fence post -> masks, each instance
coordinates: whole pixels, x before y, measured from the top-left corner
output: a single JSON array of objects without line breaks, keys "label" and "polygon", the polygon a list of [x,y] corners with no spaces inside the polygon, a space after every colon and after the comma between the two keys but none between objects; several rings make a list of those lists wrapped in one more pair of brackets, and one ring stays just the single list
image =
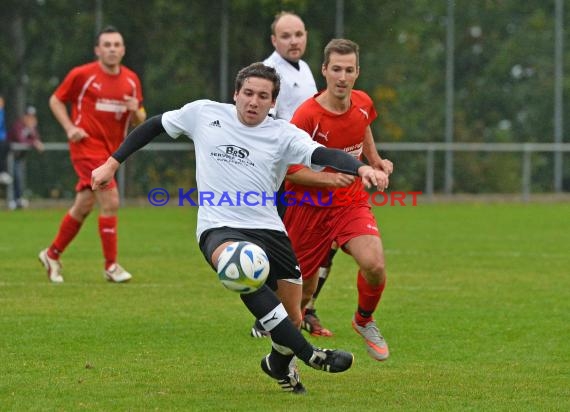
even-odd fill
[{"label": "fence post", "polygon": [[433,145],[428,145],[426,152],[426,185],[425,190],[428,197],[429,201],[433,201],[434,183],[434,157],[435,149]]},{"label": "fence post", "polygon": [[5,186],[6,194],[6,203],[8,207],[15,201],[14,196],[14,178],[15,180],[14,171],[14,165],[15,161],[14,157],[14,153],[11,149],[7,154],[6,161],[6,166],[7,170],[6,171],[12,178],[12,182]]},{"label": "fence post", "polygon": [[525,203],[530,200],[531,184],[531,148],[529,144],[523,144],[523,152],[522,175],[522,198]]}]

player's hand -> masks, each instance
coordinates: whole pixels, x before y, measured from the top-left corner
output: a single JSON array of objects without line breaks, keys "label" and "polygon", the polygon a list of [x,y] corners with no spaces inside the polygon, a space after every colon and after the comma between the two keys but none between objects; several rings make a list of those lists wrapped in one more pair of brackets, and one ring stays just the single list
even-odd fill
[{"label": "player's hand", "polygon": [[390,160],[378,158],[375,162],[370,162],[369,165],[375,169],[380,170],[384,172],[388,175],[392,173],[394,168],[393,164]]},{"label": "player's hand", "polygon": [[331,175],[330,178],[330,187],[336,187],[338,188],[347,187],[353,183],[356,179],[356,176],[346,174],[342,173],[335,173],[323,172]]},{"label": "player's hand", "polygon": [[83,129],[75,126],[71,126],[70,128],[66,130],[67,137],[70,142],[77,142],[88,136],[87,132]]},{"label": "player's hand", "polygon": [[382,159],[382,161],[381,170],[385,172],[388,176],[393,173],[394,167],[392,161],[391,161],[387,159]]},{"label": "player's hand", "polygon": [[360,167],[358,171],[366,188],[376,187],[379,191],[383,191],[388,188],[389,180],[388,175],[383,171],[377,170],[369,166],[365,165]]},{"label": "player's hand", "polygon": [[119,162],[112,157],[109,157],[107,161],[102,165],[92,171],[91,183],[91,187],[93,191],[100,189],[104,189],[112,180],[120,164]]}]

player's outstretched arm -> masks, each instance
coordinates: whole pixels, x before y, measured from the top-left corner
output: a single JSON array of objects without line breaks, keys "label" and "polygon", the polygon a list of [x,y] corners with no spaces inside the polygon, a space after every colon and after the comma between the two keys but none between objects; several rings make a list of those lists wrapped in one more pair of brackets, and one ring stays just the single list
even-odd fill
[{"label": "player's outstretched arm", "polygon": [[101,166],[92,172],[92,190],[96,190],[100,188],[104,188],[112,179],[120,164],[132,154],[149,143],[157,136],[165,131],[161,121],[162,114],[152,117],[140,125],[131,132],[115,153]]},{"label": "player's outstretched arm", "polygon": [[322,147],[318,147],[313,152],[311,158],[311,163],[321,166],[328,166],[340,172],[356,176],[360,176],[365,186],[369,188],[375,185],[379,191],[383,191],[387,188],[389,183],[387,174],[382,171],[374,169],[341,150]]},{"label": "player's outstretched arm", "polygon": [[112,154],[112,157],[121,163],[125,160],[132,154],[148,144],[156,137],[165,131],[161,121],[162,115],[157,115],[150,118],[131,131],[127,137],[115,153]]},{"label": "player's outstretched arm", "polygon": [[295,184],[299,184],[307,186],[320,187],[347,187],[355,181],[355,176],[342,173],[320,172],[316,172],[306,167],[304,167],[291,173],[286,176],[287,181]]}]

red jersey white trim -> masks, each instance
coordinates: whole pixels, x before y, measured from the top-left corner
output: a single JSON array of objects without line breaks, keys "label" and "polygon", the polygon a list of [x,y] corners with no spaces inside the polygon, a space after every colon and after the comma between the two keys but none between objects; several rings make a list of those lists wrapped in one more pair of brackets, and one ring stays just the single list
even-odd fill
[{"label": "red jersey white trim", "polygon": [[[358,90],[352,90],[351,97],[351,106],[347,112],[340,114],[328,111],[315,100],[320,93],[304,102],[297,110],[291,120],[293,124],[310,134],[314,140],[329,148],[336,148],[342,150],[358,159],[362,156],[363,145],[366,129],[377,116],[372,100],[365,92]],[[286,182],[286,191],[294,193],[291,197],[298,202],[302,200],[307,201],[307,193],[316,205],[337,206],[334,195],[337,190],[343,195],[339,197],[345,199],[349,196],[354,199],[365,199],[358,195],[364,191],[364,187],[360,178],[357,178],[353,184],[346,188],[331,188],[307,186]],[[297,171],[303,166],[295,165],[289,168],[288,175]],[[329,205],[329,193],[333,193],[333,201]],[[332,169],[324,168],[328,172],[336,172]]]},{"label": "red jersey white trim", "polygon": [[126,107],[124,96],[135,96],[139,101],[139,108],[142,104],[143,96],[139,78],[133,71],[124,66],[120,66],[120,72],[115,75],[104,72],[98,61],[72,68],[53,94],[63,102],[72,103],[71,118],[75,126],[83,128],[89,136],[80,141],[70,144],[70,152],[72,160],[84,158],[101,158],[105,159],[113,153],[123,141],[128,130],[131,114]]}]

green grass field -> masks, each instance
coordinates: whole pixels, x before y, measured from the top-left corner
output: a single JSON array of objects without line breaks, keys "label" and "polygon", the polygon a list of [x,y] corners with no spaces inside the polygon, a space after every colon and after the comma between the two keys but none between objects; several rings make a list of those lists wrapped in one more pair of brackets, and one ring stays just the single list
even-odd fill
[{"label": "green grass field", "polygon": [[120,262],[135,275],[132,283],[125,285],[108,284],[103,278],[100,246],[93,215],[64,256],[64,285],[50,285],[36,257],[39,250],[49,244],[65,210],[30,210],[0,213],[0,411],[158,410],[239,411],[379,411],[383,410],[570,411],[570,204],[443,204],[376,208],[386,251],[389,279],[376,319],[391,347],[391,359],[381,364],[368,357],[360,337],[351,330],[350,321],[356,304],[355,267],[348,256],[337,257],[329,280],[318,302],[320,317],[335,334],[334,338],[310,338],[317,346],[342,348],[355,353],[354,368],[336,376],[301,366],[301,375],[309,393],[304,398],[281,393],[276,383],[260,372],[259,361],[268,350],[268,342],[248,337],[252,320],[237,295],[223,288],[199,253],[195,239],[195,210],[190,208],[124,208],[120,215]]}]

